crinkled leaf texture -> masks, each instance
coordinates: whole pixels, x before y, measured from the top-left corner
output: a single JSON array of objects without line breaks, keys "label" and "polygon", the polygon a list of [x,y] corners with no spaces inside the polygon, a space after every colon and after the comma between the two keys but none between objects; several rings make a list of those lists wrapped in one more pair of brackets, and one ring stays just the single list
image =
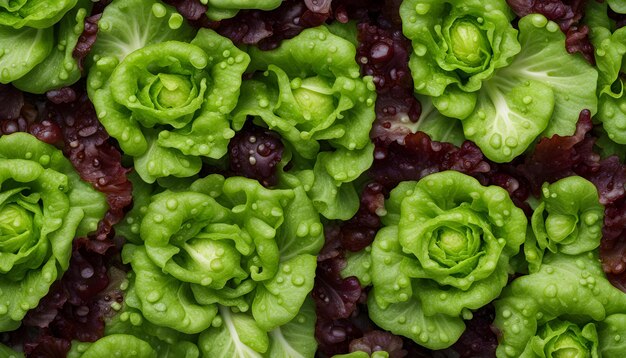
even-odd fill
[{"label": "crinkled leaf texture", "polygon": [[562,135],[571,135],[575,132],[577,116],[584,108],[596,113],[597,101],[595,93],[595,85],[598,75],[595,69],[580,56],[568,54],[563,45],[564,37],[556,23],[547,20],[543,15],[532,14],[520,19],[519,24],[521,51],[513,60],[511,64],[497,71],[491,79],[483,83],[475,108],[463,121],[464,132],[467,138],[475,142],[488,158],[496,162],[508,162],[525,151],[540,135],[549,137],[555,134]]},{"label": "crinkled leaf texture", "polygon": [[352,43],[331,33],[325,26],[305,30],[295,38],[285,41],[275,50],[265,52],[251,47],[249,51],[252,60],[252,70],[257,71],[251,80],[244,81],[238,106],[233,113],[233,125],[236,130],[241,129],[249,116],[253,116],[255,123],[266,126],[280,134],[286,147],[291,151],[293,167],[292,172],[303,178],[309,194],[319,212],[327,218],[348,220],[358,209],[359,199],[352,182],[371,166],[373,159],[373,147],[368,136],[375,118],[374,106],[376,95],[371,77],[360,77],[359,67],[355,61],[356,49]]},{"label": "crinkled leaf texture", "polygon": [[88,0],[60,0],[52,1],[38,0],[32,1],[11,1],[17,5],[15,9],[7,8],[0,6],[0,45],[3,55],[0,59],[0,83],[12,83],[16,87],[24,91],[35,93],[40,93],[70,85],[78,81],[81,75],[78,63],[72,54],[80,35],[84,28],[84,20],[91,10],[92,2]]},{"label": "crinkled leaf texture", "polygon": [[517,39],[517,31],[510,23],[514,16],[504,0],[481,1],[477,0],[457,0],[435,1],[408,0],[401,3],[400,12],[403,22],[403,34],[412,41],[413,49],[409,64],[417,93],[434,97],[434,105],[446,116],[462,119],[468,116],[476,105],[477,98],[475,92],[481,89],[484,81],[492,77],[497,69],[507,66],[515,55],[520,52],[520,45]]},{"label": "crinkled leaf texture", "polygon": [[250,9],[266,10],[264,11],[272,10],[280,6],[283,0],[241,0],[237,1],[227,0],[205,0],[204,2],[207,7],[206,15],[212,20],[221,20],[234,17],[240,10]]},{"label": "crinkled leaf texture", "polygon": [[624,93],[624,79],[619,74],[625,70],[623,63],[626,53],[626,28],[615,29],[615,22],[607,17],[607,3],[590,3],[588,6],[590,14],[588,24],[591,28],[590,37],[592,43],[597,49],[594,54],[599,73],[598,84],[598,112],[594,118],[601,122],[610,139],[620,144],[626,144],[626,97]]},{"label": "crinkled leaf texture", "polygon": [[527,221],[523,211],[515,206],[504,189],[496,186],[484,187],[476,179],[456,171],[448,171],[429,175],[417,182],[403,182],[392,191],[386,205],[387,215],[383,217],[384,228],[379,231],[372,245],[369,275],[373,286],[368,298],[369,316],[377,325],[396,334],[403,335],[430,349],[441,349],[451,346],[465,329],[463,318],[495,299],[507,283],[510,258],[516,254],[525,238]]},{"label": "crinkled leaf texture", "polygon": [[545,183],[542,188],[541,202],[533,213],[531,221],[532,234],[528,236],[524,248],[525,255],[528,262],[530,272],[535,272],[540,267],[543,256],[546,249],[554,253],[558,252],[569,255],[576,255],[592,251],[600,246],[601,233],[604,216],[604,206],[600,204],[597,190],[594,184],[579,176],[571,176],[551,184]]},{"label": "crinkled leaf texture", "polygon": [[39,29],[49,28],[59,21],[66,13],[76,5],[77,0],[55,0],[51,1],[43,0],[17,0],[13,1],[3,1],[0,5],[0,26],[8,26],[17,29],[28,27]]},{"label": "crinkled leaf texture", "polygon": [[[623,355],[624,339],[626,332],[626,295],[614,286],[606,279],[596,254],[588,253],[575,256],[547,253],[539,270],[535,273],[517,278],[505,289],[499,299],[495,302],[496,314],[494,325],[502,334],[497,351],[498,357],[534,357],[541,356],[532,350],[545,347],[540,342],[545,341],[548,332],[562,325],[561,321],[567,321],[566,325],[575,324],[578,328],[569,330],[576,333],[577,339],[566,338],[558,340],[561,344],[574,341],[587,341],[585,352],[578,344],[577,348],[594,357],[591,353],[596,346],[602,353],[602,357],[619,357]],[[589,324],[596,327],[598,344],[593,342],[595,333]]]},{"label": "crinkled leaf texture", "polygon": [[0,137],[0,180],[2,184],[0,218],[1,235],[0,256],[0,331],[9,331],[17,328],[28,310],[36,307],[39,301],[48,291],[51,285],[69,266],[73,239],[95,231],[99,222],[108,208],[104,195],[94,190],[89,184],[82,182],[70,163],[59,150],[24,132]]},{"label": "crinkled leaf texture", "polygon": [[[174,10],[159,3],[154,3],[151,8],[146,2],[133,0],[129,2],[119,1],[107,6],[99,23],[104,32],[99,35],[93,50],[95,64],[91,69],[88,79],[88,90],[100,120],[111,136],[117,140],[124,153],[134,158],[135,169],[144,181],[151,183],[162,177],[191,177],[199,172],[203,158],[219,159],[226,154],[229,140],[235,135],[226,117],[237,103],[242,75],[249,62],[249,56],[234,46],[231,41],[208,29],[201,29],[193,38],[193,30],[186,25],[173,20],[181,16]],[[161,26],[168,26],[172,31],[156,31]],[[157,36],[149,31],[167,34]],[[129,32],[119,32],[130,27]]]},{"label": "crinkled leaf texture", "polygon": [[68,358],[98,358],[106,356],[120,356],[138,358],[152,358],[163,357],[163,355],[158,355],[156,350],[145,341],[132,335],[124,334],[112,334],[104,337],[93,343],[77,343],[73,345],[72,349],[68,354]]},{"label": "crinkled leaf texture", "polygon": [[[131,265],[133,272],[126,300],[128,306],[139,311],[151,324],[170,328],[186,334],[196,334],[231,319],[253,328],[266,337],[296,317],[313,285],[316,266],[316,256],[323,243],[323,233],[319,215],[301,185],[283,189],[266,189],[257,181],[239,177],[226,178],[215,174],[179,186],[183,189],[169,189],[153,195],[147,184],[136,187],[137,207],[129,213],[129,219],[118,225],[120,233],[127,234],[130,242],[123,247],[122,260]],[[264,344],[250,348],[263,354],[267,349]],[[290,332],[278,336],[284,341]]]}]

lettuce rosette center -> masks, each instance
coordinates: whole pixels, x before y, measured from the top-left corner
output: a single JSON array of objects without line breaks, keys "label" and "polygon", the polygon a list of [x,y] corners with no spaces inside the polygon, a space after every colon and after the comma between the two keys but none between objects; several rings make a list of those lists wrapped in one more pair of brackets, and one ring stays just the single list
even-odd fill
[{"label": "lettuce rosette center", "polygon": [[[521,49],[517,37],[517,31],[510,23],[514,16],[504,0],[487,1],[471,1],[449,0],[437,2],[433,1],[424,2],[420,0],[406,0],[401,4],[400,12],[403,22],[403,32],[413,43],[414,52],[411,56],[409,63],[415,83],[417,93],[430,96],[450,98],[452,92],[457,96],[458,106],[469,106],[469,112],[473,109],[476,99],[473,93],[481,88],[482,82],[492,77],[497,69],[506,66]],[[447,107],[435,102],[436,107],[447,115],[451,114]]]},{"label": "lettuce rosette center", "polygon": [[449,44],[452,55],[456,58],[458,62],[466,65],[467,73],[460,73],[461,76],[466,76],[472,72],[478,71],[482,68],[483,70],[487,65],[492,53],[491,46],[484,31],[478,25],[475,20],[469,18],[455,19],[449,30]]},{"label": "lettuce rosette center", "polygon": [[471,317],[471,311],[486,305],[498,296],[507,283],[510,258],[517,254],[525,238],[527,221],[523,211],[514,205],[505,189],[496,186],[484,187],[476,179],[456,171],[449,171],[429,175],[417,182],[403,182],[392,191],[386,204],[387,214],[383,219],[384,226],[377,235],[372,245],[370,276],[373,287],[368,303],[370,316],[377,325],[396,334],[404,335],[431,349],[441,349],[452,345],[464,330],[464,318]]},{"label": "lettuce rosette center", "polygon": [[[117,90],[111,92],[116,102],[133,112],[133,118],[146,127],[151,128],[157,125],[170,125],[175,128],[181,128],[188,124],[193,118],[193,114],[202,106],[210,75],[203,70],[208,65],[208,56],[200,47],[180,42],[172,42],[163,44],[148,46],[134,52],[125,58],[112,74],[110,79],[112,87]],[[167,51],[163,51],[163,45],[167,45]]]},{"label": "lettuce rosette center", "polygon": [[22,247],[29,247],[32,241],[36,239],[36,231],[34,225],[34,214],[18,204],[7,204],[0,209],[0,247],[3,252],[12,253],[17,253]]}]

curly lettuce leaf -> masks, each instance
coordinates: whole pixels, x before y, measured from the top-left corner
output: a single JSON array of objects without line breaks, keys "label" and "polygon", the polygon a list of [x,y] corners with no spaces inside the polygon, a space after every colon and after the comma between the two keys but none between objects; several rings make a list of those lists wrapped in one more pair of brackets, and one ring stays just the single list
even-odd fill
[{"label": "curly lettuce leaf", "polygon": [[[597,322],[597,326],[602,326],[602,322],[615,314],[622,314],[626,308],[626,295],[607,281],[596,254],[588,253],[575,256],[548,253],[538,271],[529,275],[519,277],[510,284],[494,304],[496,308],[496,318],[493,325],[503,333],[497,351],[498,356],[507,357],[532,356],[529,343],[542,327],[555,319],[568,319],[581,327],[588,323]],[[598,328],[598,341],[604,342],[615,337],[615,331],[608,337],[604,336],[606,329]],[[618,322],[608,323],[608,327],[619,329],[624,326]],[[620,345],[619,340],[614,343]]]},{"label": "curly lettuce leaf", "polygon": [[266,331],[260,328],[252,317],[239,313],[235,313],[224,308],[220,308],[221,325],[213,327],[202,333],[199,338],[199,346],[204,356],[219,357],[251,358],[256,357],[284,357],[305,358],[314,357],[317,346],[314,336],[315,319],[314,304],[310,299],[305,302],[297,316],[290,322],[267,333]]},{"label": "curly lettuce leaf", "polygon": [[144,247],[126,244],[121,257],[125,263],[130,263],[134,273],[133,285],[127,293],[126,302],[129,306],[138,309],[151,322],[157,325],[173,328],[183,333],[192,334],[198,333],[209,327],[217,313],[217,308],[213,305],[201,305],[196,303],[188,283],[182,282],[162,272],[159,267],[151,261]]},{"label": "curly lettuce leaf", "polygon": [[[135,309],[125,306],[121,311],[106,321],[105,332],[105,336],[116,335],[128,335],[133,336],[149,344],[156,351],[158,358],[198,358],[200,353],[196,344],[197,336],[187,335],[170,328],[156,325],[147,320]],[[81,345],[89,347],[89,343],[74,343],[72,346],[72,351],[82,351]],[[70,351],[69,358],[72,358]]]},{"label": "curly lettuce leaf", "polygon": [[72,349],[68,354],[68,358],[96,358],[106,356],[120,356],[138,358],[155,358],[159,357],[155,349],[146,342],[132,335],[122,334],[112,334],[104,337],[93,343],[80,343],[72,345]]},{"label": "curly lettuce leaf", "polygon": [[98,24],[99,30],[97,39],[90,53],[90,61],[95,63],[106,57],[114,57],[120,62],[129,54],[148,45],[174,40],[181,41],[190,41],[196,32],[189,25],[185,23],[181,15],[173,8],[155,0],[114,0],[111,4],[107,5]]},{"label": "curly lettuce leaf", "polygon": [[608,16],[606,3],[590,3],[587,7],[589,13],[584,20],[591,29],[589,38],[596,49],[594,53],[599,74],[597,91],[598,99],[598,113],[593,118],[601,122],[610,139],[618,144],[626,144],[626,96],[624,96],[624,80],[619,74],[624,71],[623,63],[626,53],[626,29],[622,28],[616,29],[614,22]]},{"label": "curly lettuce leaf", "polygon": [[478,95],[478,101],[473,113],[463,120],[463,127],[466,137],[476,143],[489,159],[499,162],[508,162],[526,150],[538,136],[571,135],[575,130],[576,120],[581,110],[588,109],[595,114],[597,107],[597,99],[595,95],[595,85],[597,78],[597,71],[581,57],[568,54],[563,45],[564,37],[557,24],[546,19],[543,15],[533,14],[524,17],[519,21],[521,52],[513,59],[512,63],[496,72],[492,78],[484,83]]},{"label": "curly lettuce leaf", "polygon": [[88,0],[80,0],[74,8],[70,11],[55,25],[54,32],[54,39],[52,50],[43,61],[39,63],[26,74],[13,82],[14,86],[22,91],[34,93],[44,93],[50,90],[71,85],[79,80],[81,75],[77,60],[73,56],[73,52],[78,40],[84,29],[85,23],[85,19],[91,10],[92,2]]},{"label": "curly lettuce leaf", "polygon": [[77,0],[14,0],[5,2],[4,6],[0,6],[0,26],[7,26],[16,29],[20,29],[27,27],[38,29],[45,29],[50,27],[60,21],[62,17],[76,5]]},{"label": "curly lettuce leaf", "polygon": [[313,285],[316,267],[316,256],[323,243],[323,232],[317,211],[297,180],[291,182],[297,186],[285,189],[267,189],[255,180],[239,177],[226,178],[215,174],[194,181],[172,186],[167,190],[152,194],[150,186],[137,187],[139,209],[130,212],[130,222],[120,224],[123,232],[127,233],[134,244],[126,244],[122,253],[123,261],[131,264],[134,272],[126,301],[128,306],[138,310],[151,323],[189,334],[199,333],[222,322],[217,313],[221,308],[232,309],[251,320],[265,334],[291,321],[297,315]]},{"label": "curly lettuce leaf", "polygon": [[209,19],[216,21],[234,17],[240,10],[251,9],[255,9],[268,11],[279,7],[283,0],[205,0],[201,0],[202,3],[207,6],[206,14]]}]

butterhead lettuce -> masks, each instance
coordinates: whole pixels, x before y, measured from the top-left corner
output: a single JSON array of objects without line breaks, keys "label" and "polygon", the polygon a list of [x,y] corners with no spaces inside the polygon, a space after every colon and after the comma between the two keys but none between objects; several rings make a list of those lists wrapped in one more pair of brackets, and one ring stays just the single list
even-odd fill
[{"label": "butterhead lettuce", "polygon": [[[316,255],[323,243],[322,228],[317,212],[301,186],[290,189],[266,189],[256,181],[239,177],[224,178],[218,174],[194,181],[184,190],[166,190],[152,196],[147,205],[139,209],[141,218],[139,226],[133,230],[134,221],[123,223],[138,234],[123,248],[122,259],[132,267],[125,303],[128,307],[138,311],[151,324],[168,328],[187,334],[196,334],[213,327],[247,322],[269,342],[268,334],[293,320],[300,311],[307,295],[312,288],[316,265]],[[264,345],[252,348],[263,354],[269,346]]]},{"label": "butterhead lettuce", "polygon": [[28,310],[35,308],[42,297],[46,295],[52,283],[68,269],[74,239],[96,230],[98,223],[108,208],[104,196],[82,181],[70,163],[59,150],[25,133],[0,136],[0,331],[9,331],[17,328]]},{"label": "butterhead lettuce", "polygon": [[233,125],[236,131],[242,128],[248,116],[252,116],[255,122],[279,133],[292,154],[293,172],[302,178],[317,209],[325,217],[331,219],[349,219],[357,211],[359,199],[352,182],[371,166],[373,159],[373,146],[368,136],[375,117],[374,106],[376,95],[371,77],[361,77],[358,65],[355,60],[356,50],[352,43],[333,34],[325,27],[306,29],[299,35],[282,43],[276,50],[264,51],[254,48],[248,49],[254,65],[249,69],[257,72],[253,78],[243,82],[239,104],[233,113]]},{"label": "butterhead lettuce", "polygon": [[[94,46],[93,64],[88,79],[88,90],[100,120],[110,135],[116,139],[124,153],[134,158],[135,169],[144,181],[151,183],[162,177],[188,177],[198,173],[202,164],[202,158],[218,159],[226,154],[228,142],[235,135],[226,118],[237,102],[241,77],[249,62],[249,56],[233,45],[231,41],[208,29],[201,29],[194,38],[192,31],[174,10],[159,3],[150,4],[134,0],[130,2],[119,1],[107,6],[100,23],[107,25]],[[171,32],[158,30],[162,25],[171,28]]]},{"label": "butterhead lettuce", "polygon": [[514,205],[505,190],[497,186],[483,187],[476,179],[455,171],[448,171],[429,175],[417,182],[403,182],[392,191],[385,207],[388,213],[383,219],[384,226],[378,233],[372,245],[368,273],[373,287],[368,297],[369,317],[379,326],[396,334],[405,336],[430,349],[441,349],[452,345],[465,329],[463,320],[472,317],[471,311],[480,308],[496,298],[507,283],[510,258],[516,254],[525,238],[527,220],[522,211]]}]

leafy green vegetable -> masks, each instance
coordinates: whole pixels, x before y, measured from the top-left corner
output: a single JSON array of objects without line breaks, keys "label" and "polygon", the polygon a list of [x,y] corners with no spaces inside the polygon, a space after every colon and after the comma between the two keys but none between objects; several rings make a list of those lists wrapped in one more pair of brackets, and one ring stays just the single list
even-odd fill
[{"label": "leafy green vegetable", "polygon": [[53,1],[37,0],[10,1],[6,6],[0,6],[0,83],[12,83],[16,87],[24,91],[35,93],[40,93],[70,85],[78,81],[81,75],[77,61],[73,58],[72,53],[84,28],[84,21],[92,6],[92,2],[88,0],[57,0]]},{"label": "leafy green vegetable", "polygon": [[615,22],[608,17],[606,3],[596,3],[587,5],[589,14],[586,18],[588,25],[591,29],[589,38],[596,49],[594,53],[599,74],[598,81],[598,112],[594,118],[601,122],[610,139],[620,144],[626,144],[626,96],[624,96],[624,81],[620,74],[626,70],[623,64],[626,53],[626,28],[616,29]]},{"label": "leafy green vegetable", "polygon": [[564,135],[571,135],[575,132],[576,121],[581,110],[588,109],[595,114],[597,103],[594,84],[597,78],[597,71],[581,57],[569,55],[563,45],[564,37],[556,23],[549,21],[542,15],[535,14],[524,17],[519,21],[521,53],[515,57],[510,65],[496,72],[492,78],[484,83],[478,95],[478,99],[475,109],[463,122],[464,132],[467,138],[475,142],[489,159],[499,162],[509,161],[520,154],[541,134],[548,137],[555,134]]},{"label": "leafy green vegetable", "polygon": [[469,0],[424,1],[420,0],[407,0],[402,2],[400,12],[403,22],[403,33],[412,40],[413,50],[409,63],[417,93],[434,97],[434,105],[446,116],[462,119],[467,117],[474,109],[476,102],[476,93],[481,87],[483,82],[491,77],[496,69],[507,66],[511,60],[520,50],[520,45],[517,39],[517,32],[510,23],[514,16],[504,0],[491,0],[487,1]]},{"label": "leafy green vegetable", "polygon": [[539,268],[545,249],[554,253],[558,252],[569,255],[576,255],[594,250],[599,247],[604,214],[604,208],[599,202],[597,190],[594,184],[579,176],[572,176],[560,180],[552,184],[545,183],[542,188],[542,201],[533,213],[531,222],[533,234],[528,237],[524,247],[526,258],[529,263],[530,273],[535,271]]},{"label": "leafy green vegetable", "polygon": [[0,343],[0,356],[7,358],[22,358],[24,357],[23,353],[19,352],[17,352],[3,344]]},{"label": "leafy green vegetable", "polygon": [[575,256],[547,253],[541,266],[537,272],[517,278],[503,292],[499,299],[495,301],[496,313],[495,326],[502,334],[497,351],[498,357],[545,357],[541,352],[568,348],[582,356],[600,356],[592,354],[596,349],[600,349],[603,357],[620,357],[624,352],[619,350],[624,346],[624,334],[626,334],[626,317],[623,313],[626,309],[626,296],[606,279],[596,253],[588,253]]},{"label": "leafy green vegetable", "polygon": [[204,356],[217,358],[224,357],[244,358],[257,357],[292,357],[297,358],[314,357],[317,346],[314,336],[316,314],[312,300],[306,300],[297,316],[291,321],[284,325],[267,332],[259,327],[256,321],[246,314],[234,313],[225,308],[220,308],[221,318],[221,324],[202,333],[199,338],[199,345]]},{"label": "leafy green vegetable", "polygon": [[55,0],[51,1],[43,0],[14,0],[12,1],[4,1],[0,6],[0,25],[5,26],[9,26],[15,29],[26,27],[41,29],[49,28],[59,21],[65,14],[76,5],[77,0]]},{"label": "leafy green vegetable", "polygon": [[[514,205],[505,190],[497,186],[483,187],[476,179],[455,171],[449,171],[429,175],[418,182],[403,182],[392,191],[386,204],[387,216],[383,217],[384,228],[378,232],[371,249],[371,268],[367,274],[371,277],[373,288],[368,297],[369,316],[377,325],[394,333],[406,336],[430,349],[440,349],[452,345],[464,330],[463,318],[471,317],[471,310],[480,308],[496,298],[507,283],[510,258],[517,253],[525,238],[527,221],[522,211]],[[360,280],[367,283],[362,273]],[[358,278],[360,270],[354,270]]]},{"label": "leafy green vegetable", "polygon": [[189,184],[182,190],[166,190],[152,196],[147,207],[145,197],[150,195],[149,189],[139,186],[139,210],[130,214],[133,219],[119,225],[123,232],[131,232],[130,240],[134,244],[125,244],[122,254],[123,261],[131,265],[133,273],[126,297],[126,305],[139,311],[150,323],[190,334],[199,333],[232,315],[251,324],[265,336],[273,330],[293,320],[313,286],[316,264],[316,255],[323,243],[322,225],[312,203],[301,186],[290,189],[266,189],[256,181],[239,177],[224,178],[219,175],[211,175]]},{"label": "leafy green vegetable", "polygon": [[582,58],[568,54],[563,45],[564,37],[556,23],[547,20],[543,15],[533,14],[519,20],[519,33],[510,25],[512,15],[505,1],[498,0],[482,1],[430,1],[410,0],[402,2],[403,33],[414,42],[410,63],[416,93],[431,96],[433,104],[444,116],[461,119],[465,137],[475,142],[489,159],[498,162],[508,162],[525,151],[539,135],[573,135],[579,111],[588,109],[595,113],[597,105],[594,86],[589,86],[597,80],[597,71]]},{"label": "leafy green vegetable", "polygon": [[70,163],[60,151],[28,134],[17,133],[0,137],[0,181],[2,189],[0,198],[0,331],[9,331],[17,328],[28,310],[36,307],[39,301],[48,291],[54,280],[67,270],[72,250],[72,242],[75,237],[84,236],[96,229],[98,223],[108,208],[104,196],[82,181]]},{"label": "leafy green vegetable", "polygon": [[122,356],[131,358],[158,358],[157,352],[146,342],[132,335],[120,334],[113,334],[104,337],[93,343],[81,343],[73,345],[73,350],[68,354],[68,358],[97,358],[105,356]]},{"label": "leafy green vegetable", "polygon": [[[231,41],[208,29],[201,29],[190,43],[184,42],[193,38],[193,31],[186,25],[181,24],[182,19],[174,10],[154,2],[151,7],[144,1],[134,0],[130,2],[119,1],[107,6],[100,24],[105,28],[94,46],[94,65],[91,69],[88,80],[88,89],[100,120],[111,136],[117,139],[123,151],[134,158],[135,169],[144,181],[151,183],[162,177],[188,177],[198,173],[202,164],[202,158],[221,158],[226,153],[229,140],[235,134],[230,128],[227,116],[237,103],[242,75],[249,62],[249,56],[234,46]],[[173,31],[157,31],[161,26],[166,26]]]},{"label": "leafy green vegetable", "polygon": [[250,70],[263,71],[243,83],[240,102],[233,113],[233,125],[236,130],[241,129],[248,116],[253,116],[255,121],[279,133],[293,156],[294,172],[299,172],[299,176],[312,176],[309,193],[318,211],[328,219],[347,219],[353,216],[358,208],[358,197],[352,182],[371,166],[373,159],[373,146],[369,138],[369,132],[375,118],[374,103],[376,97],[371,77],[360,78],[359,66],[355,61],[356,50],[352,43],[333,34],[325,26],[306,30],[292,39],[284,41],[276,50],[262,51],[252,47],[249,51],[253,65]]},{"label": "leafy green vegetable", "polygon": [[282,0],[199,0],[202,4],[207,5],[207,10],[206,15],[212,20],[220,20],[233,17],[240,11],[238,10],[248,9],[271,10],[277,8],[282,2]]},{"label": "leafy green vegetable", "polygon": [[[137,339],[148,344],[153,350],[158,358],[165,358],[169,357],[176,358],[198,358],[200,353],[196,344],[197,336],[187,335],[173,329],[152,324],[142,316],[140,312],[126,305],[121,312],[107,320],[106,325],[105,338],[112,335],[130,337],[130,339],[121,342],[117,345],[126,349],[131,349],[133,341]],[[90,347],[90,343],[81,343],[75,342],[72,346],[72,351],[80,352]],[[67,358],[74,358],[71,351]]]}]

